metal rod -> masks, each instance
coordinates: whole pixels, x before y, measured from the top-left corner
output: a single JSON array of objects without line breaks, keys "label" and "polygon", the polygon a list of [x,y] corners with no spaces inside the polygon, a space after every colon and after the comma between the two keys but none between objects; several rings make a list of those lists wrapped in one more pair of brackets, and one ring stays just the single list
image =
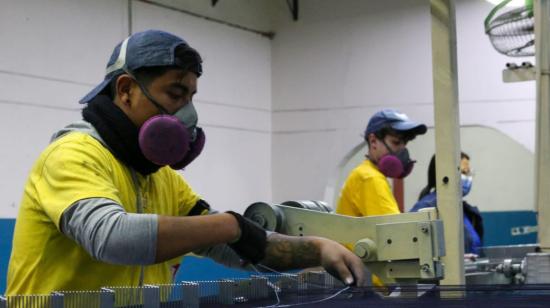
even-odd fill
[{"label": "metal rod", "polygon": [[294,22],[295,21],[297,21],[299,16],[299,1],[297,0],[293,0],[292,14]]},{"label": "metal rod", "polygon": [[128,8],[127,6],[128,14],[127,16],[128,20],[128,36],[131,36],[132,34],[133,29],[132,24],[132,0],[128,0]]}]

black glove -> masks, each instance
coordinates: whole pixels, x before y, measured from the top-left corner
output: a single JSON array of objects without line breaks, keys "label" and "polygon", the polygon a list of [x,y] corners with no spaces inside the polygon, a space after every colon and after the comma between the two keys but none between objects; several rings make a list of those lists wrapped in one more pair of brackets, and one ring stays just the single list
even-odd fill
[{"label": "black glove", "polygon": [[253,221],[239,214],[229,210],[227,213],[233,215],[236,219],[238,221],[241,232],[240,238],[235,242],[228,245],[243,259],[243,260],[255,264],[261,261],[264,257],[267,244],[267,235],[265,230]]}]

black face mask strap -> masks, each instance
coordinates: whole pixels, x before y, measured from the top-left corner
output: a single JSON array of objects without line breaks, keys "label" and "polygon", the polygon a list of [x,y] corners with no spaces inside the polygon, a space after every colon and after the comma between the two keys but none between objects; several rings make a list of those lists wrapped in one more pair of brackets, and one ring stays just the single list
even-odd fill
[{"label": "black face mask strap", "polygon": [[409,153],[406,147],[401,150],[396,152],[391,149],[383,139],[380,139],[381,141],[385,146],[391,155],[393,155],[399,158],[403,163],[404,164],[408,164],[412,162],[414,163],[416,161],[411,160]]},{"label": "black face mask strap", "polygon": [[380,139],[379,139],[384,145],[389,152],[390,154],[395,155],[396,155],[396,151],[395,153],[387,144],[384,139],[384,138]]},{"label": "black face mask strap", "polygon": [[153,105],[159,109],[160,113],[170,115],[171,113],[155,100],[143,84],[137,80],[133,73],[132,74],[129,70],[125,70],[126,73],[134,80],[141,90],[142,92],[145,96]]}]

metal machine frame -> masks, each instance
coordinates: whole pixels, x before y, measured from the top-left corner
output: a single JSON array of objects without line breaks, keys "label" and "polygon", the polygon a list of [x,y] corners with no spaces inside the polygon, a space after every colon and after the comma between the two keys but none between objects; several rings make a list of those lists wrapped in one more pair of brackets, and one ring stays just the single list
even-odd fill
[{"label": "metal machine frame", "polygon": [[371,272],[375,274],[386,283],[415,284],[420,280],[439,280],[443,278],[443,267],[440,259],[445,255],[442,221],[437,219],[436,209],[426,209],[419,212],[393,215],[362,217],[353,217],[281,205],[271,205],[266,203],[258,202],[248,207],[244,215],[268,230],[296,236],[319,236],[331,239],[342,243],[349,243],[354,249],[354,253],[360,257]]}]

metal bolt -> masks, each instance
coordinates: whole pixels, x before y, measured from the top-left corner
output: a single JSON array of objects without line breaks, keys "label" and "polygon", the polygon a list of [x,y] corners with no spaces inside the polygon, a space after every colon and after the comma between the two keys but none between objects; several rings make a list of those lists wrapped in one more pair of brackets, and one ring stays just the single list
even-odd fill
[{"label": "metal bolt", "polygon": [[425,264],[421,266],[421,270],[424,272],[426,272],[426,273],[430,271],[430,266],[427,264]]},{"label": "metal bolt", "polygon": [[427,228],[429,227],[423,226],[422,225],[421,230],[423,233],[428,233],[429,229]]},{"label": "metal bolt", "polygon": [[371,240],[367,238],[366,238],[359,240],[355,245],[353,250],[356,255],[360,257],[363,261],[366,261],[372,258],[376,255],[376,244]]},{"label": "metal bolt", "polygon": [[367,248],[362,245],[358,245],[357,247],[356,245],[355,251],[356,255],[360,257],[360,258],[364,258],[368,257],[368,252]]},{"label": "metal bolt", "polygon": [[268,227],[267,226],[267,222],[263,216],[258,214],[254,214],[251,218],[251,220],[255,222],[264,228]]}]

